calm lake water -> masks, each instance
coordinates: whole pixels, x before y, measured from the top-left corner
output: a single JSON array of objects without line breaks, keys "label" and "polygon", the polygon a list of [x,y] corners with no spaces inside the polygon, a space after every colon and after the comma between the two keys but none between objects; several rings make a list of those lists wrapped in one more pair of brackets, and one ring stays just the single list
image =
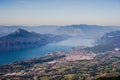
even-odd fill
[{"label": "calm lake water", "polygon": [[40,57],[44,56],[50,52],[57,51],[55,52],[59,51],[63,51],[66,52],[70,51],[72,47],[78,46],[82,45],[80,46],[92,46],[91,42],[94,40],[88,39],[83,39],[77,38],[73,38],[71,39],[66,40],[56,43],[49,44],[38,48],[29,49],[17,51],[4,52],[0,52],[0,66],[2,64],[6,64],[12,62],[23,60],[29,59],[33,58]]}]

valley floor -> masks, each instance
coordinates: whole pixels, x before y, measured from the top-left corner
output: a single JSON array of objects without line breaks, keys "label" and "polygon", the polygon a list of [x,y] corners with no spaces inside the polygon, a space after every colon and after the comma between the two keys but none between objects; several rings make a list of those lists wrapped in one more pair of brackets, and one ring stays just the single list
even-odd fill
[{"label": "valley floor", "polygon": [[[83,51],[81,47],[76,47],[78,48],[73,49],[73,51],[69,52],[52,52],[47,55],[47,56],[39,58],[34,58],[34,59],[17,62],[12,63],[0,66],[0,79],[3,80],[97,80],[95,79],[102,80],[108,80],[105,78],[109,77],[107,78],[110,80],[109,76],[110,77],[114,77],[120,76],[120,52],[118,51],[110,51],[102,53],[97,53],[89,52],[84,50]],[[111,79],[111,80],[115,80],[114,79]],[[119,79],[115,79],[116,80],[118,80]]]}]

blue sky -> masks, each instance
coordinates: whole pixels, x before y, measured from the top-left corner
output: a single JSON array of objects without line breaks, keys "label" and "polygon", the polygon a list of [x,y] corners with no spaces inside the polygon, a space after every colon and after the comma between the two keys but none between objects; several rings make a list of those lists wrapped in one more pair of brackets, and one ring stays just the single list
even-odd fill
[{"label": "blue sky", "polygon": [[62,25],[79,24],[87,24],[104,25],[120,25],[120,0],[0,0],[0,25]]}]

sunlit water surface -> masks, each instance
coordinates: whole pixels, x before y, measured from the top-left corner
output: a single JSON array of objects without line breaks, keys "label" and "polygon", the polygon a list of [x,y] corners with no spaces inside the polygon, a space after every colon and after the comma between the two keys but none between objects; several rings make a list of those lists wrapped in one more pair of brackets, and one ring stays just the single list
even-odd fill
[{"label": "sunlit water surface", "polygon": [[0,52],[0,64],[4,64],[13,62],[23,60],[29,59],[33,58],[40,57],[44,56],[50,52],[57,51],[55,52],[59,51],[63,51],[66,52],[71,50],[72,47],[79,46],[92,46],[91,42],[93,42],[93,41],[92,39],[88,39],[74,38],[70,38],[72,39],[65,40],[60,42],[54,43],[49,44],[38,48],[28,49],[16,51],[2,52]]}]

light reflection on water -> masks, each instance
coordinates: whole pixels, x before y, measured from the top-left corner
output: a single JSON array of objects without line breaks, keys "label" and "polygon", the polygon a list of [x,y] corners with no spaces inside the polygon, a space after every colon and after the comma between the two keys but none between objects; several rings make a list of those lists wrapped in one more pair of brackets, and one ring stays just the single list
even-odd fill
[{"label": "light reflection on water", "polygon": [[56,45],[67,46],[74,46],[72,47],[79,46],[94,46],[91,44],[95,41],[93,39],[79,38],[70,38],[70,39],[59,42],[55,43],[52,43],[52,45]]},{"label": "light reflection on water", "polygon": [[0,52],[0,64],[4,64],[16,61],[24,60],[33,58],[37,57],[41,57],[44,56],[50,52],[57,51],[70,51],[72,47],[79,46],[92,46],[91,42],[93,42],[93,40],[91,39],[85,39],[77,38],[74,38],[66,40],[60,42],[54,43],[49,44],[38,48],[29,49],[17,51],[4,52]]}]

